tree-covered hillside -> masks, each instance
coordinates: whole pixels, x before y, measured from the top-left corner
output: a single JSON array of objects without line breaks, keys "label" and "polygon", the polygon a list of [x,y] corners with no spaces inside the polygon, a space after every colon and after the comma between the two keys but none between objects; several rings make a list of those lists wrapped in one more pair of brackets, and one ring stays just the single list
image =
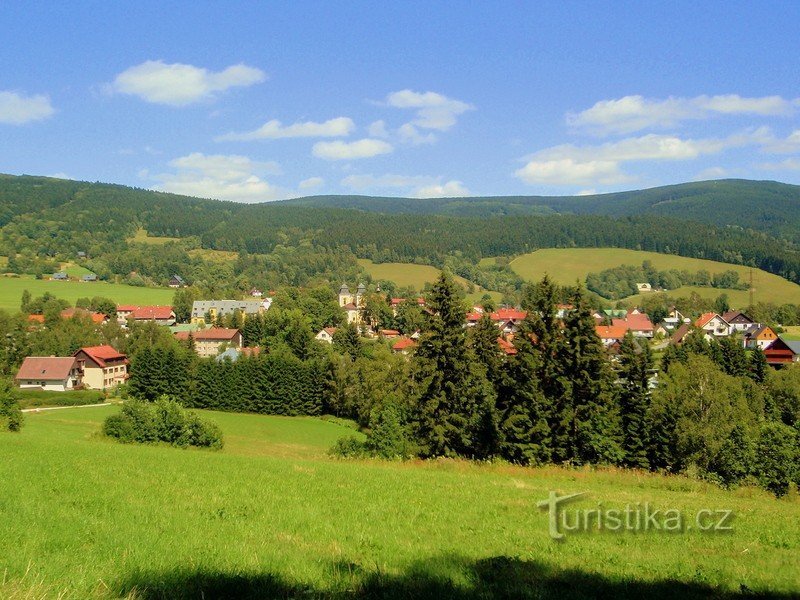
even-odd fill
[{"label": "tree-covered hillside", "polygon": [[679,184],[648,189],[596,195],[566,197],[526,196],[507,196],[419,199],[358,196],[317,196],[284,201],[290,205],[346,208],[385,213],[438,214],[457,216],[492,216],[534,214],[593,214],[615,216],[659,215],[720,225],[729,225],[760,230],[800,242],[800,186],[768,181],[732,180],[718,180]]}]

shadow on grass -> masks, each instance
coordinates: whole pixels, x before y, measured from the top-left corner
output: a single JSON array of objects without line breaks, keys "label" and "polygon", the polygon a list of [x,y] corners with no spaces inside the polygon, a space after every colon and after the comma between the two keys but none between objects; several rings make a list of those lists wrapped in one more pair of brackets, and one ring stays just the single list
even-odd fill
[{"label": "shadow on grass", "polygon": [[624,599],[673,600],[755,598],[797,598],[792,594],[758,594],[744,588],[734,593],[702,584],[667,580],[651,582],[617,581],[576,570],[563,570],[537,562],[505,557],[496,557],[475,561],[448,557],[419,563],[400,574],[370,573],[353,563],[338,563],[331,565],[330,587],[323,588],[290,582],[279,575],[268,573],[234,573],[182,570],[159,573],[140,572],[119,583],[114,590],[122,596],[137,600],[178,600],[187,599],[220,600],[249,600],[302,598],[311,599],[429,599],[444,600],[533,599]]}]

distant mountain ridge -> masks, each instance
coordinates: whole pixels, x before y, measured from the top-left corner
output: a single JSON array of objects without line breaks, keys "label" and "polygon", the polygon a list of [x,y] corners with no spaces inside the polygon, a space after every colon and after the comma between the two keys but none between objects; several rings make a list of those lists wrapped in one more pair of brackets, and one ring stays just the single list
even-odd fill
[{"label": "distant mountain ridge", "polygon": [[594,214],[618,217],[626,216],[655,215],[759,230],[800,243],[800,186],[771,181],[758,181],[738,179],[727,179],[685,183],[646,189],[594,195],[574,196],[500,196],[421,199],[351,195],[314,196],[282,201],[284,205],[344,208],[393,214],[435,214],[468,217],[476,217],[542,214]]}]

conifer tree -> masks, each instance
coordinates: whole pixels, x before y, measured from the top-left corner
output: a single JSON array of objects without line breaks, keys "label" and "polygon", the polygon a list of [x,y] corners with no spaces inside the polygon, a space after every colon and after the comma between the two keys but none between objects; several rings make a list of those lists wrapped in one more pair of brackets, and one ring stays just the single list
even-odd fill
[{"label": "conifer tree", "polygon": [[360,356],[362,347],[362,343],[357,326],[353,323],[347,323],[337,329],[333,336],[333,345],[336,350],[343,354],[349,356],[351,361],[355,361]]},{"label": "conifer tree", "polygon": [[650,465],[647,456],[647,442],[646,419],[649,403],[649,371],[652,367],[653,361],[649,344],[645,341],[642,347],[639,346],[629,329],[622,341],[619,354],[619,377],[620,381],[619,398],[623,436],[622,443],[624,454],[624,463],[628,466],[639,468],[646,468]]},{"label": "conifer tree", "polygon": [[492,430],[494,396],[482,368],[476,368],[473,354],[466,341],[466,333],[463,326],[465,311],[452,278],[447,272],[443,272],[431,289],[428,304],[433,313],[428,320],[428,328],[422,336],[413,360],[413,375],[416,385],[413,401],[413,423],[421,456],[477,456],[477,439],[481,438],[481,452],[486,452],[484,431]]},{"label": "conifer tree", "polygon": [[579,464],[592,463],[618,463],[622,460],[621,435],[621,426],[612,391],[612,375],[603,345],[595,330],[595,321],[583,291],[579,285],[573,300],[574,308],[565,319],[566,342],[565,361],[567,374],[570,382],[569,411],[570,421],[568,446],[561,451],[566,451],[566,459]]},{"label": "conifer tree", "polygon": [[756,347],[752,352],[750,359],[750,364],[748,373],[752,380],[759,384],[763,384],[766,381],[769,367],[765,353],[760,347]]},{"label": "conifer tree", "polygon": [[503,361],[501,351],[498,344],[498,338],[500,333],[498,328],[492,320],[489,313],[484,312],[473,329],[470,332],[471,344],[477,360],[483,364],[486,370],[487,378],[493,383],[500,376],[501,366]]}]

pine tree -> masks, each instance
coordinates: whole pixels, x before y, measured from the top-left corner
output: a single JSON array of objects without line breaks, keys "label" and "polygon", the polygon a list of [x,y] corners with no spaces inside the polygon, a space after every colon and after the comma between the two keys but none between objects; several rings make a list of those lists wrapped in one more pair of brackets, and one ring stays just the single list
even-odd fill
[{"label": "pine tree", "polygon": [[[463,325],[465,310],[451,276],[444,271],[431,289],[428,303],[433,313],[428,321],[428,330],[423,334],[413,360],[413,375],[417,385],[413,401],[413,425],[422,456],[473,456],[477,454],[476,442],[480,436],[484,445],[485,437],[479,432],[487,430],[486,419],[493,420],[493,395],[482,368],[475,368],[474,356],[468,346]],[[481,452],[488,452],[484,447]]]},{"label": "pine tree", "polygon": [[619,354],[619,370],[618,375],[620,380],[619,399],[623,436],[622,445],[625,457],[623,462],[628,466],[639,468],[648,468],[646,418],[649,407],[649,374],[653,361],[649,344],[645,341],[643,347],[638,346],[630,329],[623,339]]},{"label": "pine tree", "polygon": [[341,353],[349,356],[351,361],[355,361],[360,356],[362,348],[362,343],[357,326],[353,323],[349,323],[338,328],[333,336],[333,345],[335,349]]},{"label": "pine tree", "polygon": [[480,319],[470,333],[471,343],[473,350],[478,361],[484,365],[489,380],[494,383],[501,375],[501,366],[503,362],[501,351],[498,344],[499,331],[498,328],[492,320],[489,313],[484,312]]},{"label": "pine tree", "polygon": [[765,353],[760,347],[757,347],[751,352],[749,369],[748,373],[752,380],[759,384],[763,384],[766,381],[769,367]]},{"label": "pine tree", "polygon": [[22,313],[26,314],[30,312],[29,306],[32,298],[29,290],[25,289],[22,294],[21,303],[21,307],[20,309]]},{"label": "pine tree", "polygon": [[621,426],[612,391],[612,375],[604,347],[595,330],[595,321],[582,289],[578,287],[573,300],[574,308],[565,319],[567,346],[564,356],[567,375],[570,381],[570,435],[566,458],[579,464],[592,463],[619,463],[623,454],[620,443],[621,437]]}]

